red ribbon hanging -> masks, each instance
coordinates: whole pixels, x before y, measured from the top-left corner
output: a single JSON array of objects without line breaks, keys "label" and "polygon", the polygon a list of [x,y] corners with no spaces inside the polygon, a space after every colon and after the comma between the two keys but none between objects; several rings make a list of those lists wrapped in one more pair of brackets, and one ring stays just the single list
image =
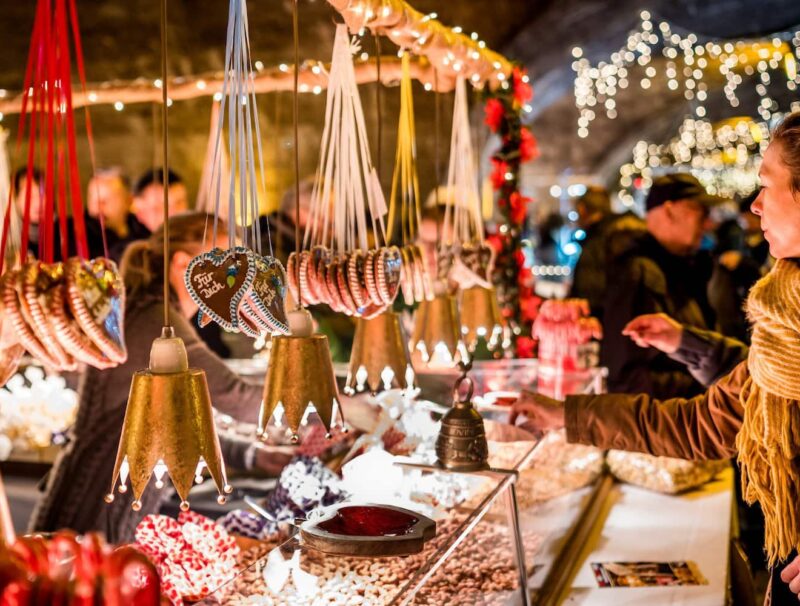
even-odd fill
[{"label": "red ribbon hanging", "polygon": [[[86,91],[85,67],[80,39],[75,0],[38,0],[26,67],[24,93],[17,136],[17,152],[26,136],[28,144],[25,199],[23,213],[20,258],[24,263],[30,237],[32,188],[26,186],[33,181],[34,161],[38,154],[45,168],[40,198],[39,258],[46,262],[52,262],[54,258],[55,228],[55,213],[58,213],[61,255],[66,260],[69,250],[69,231],[67,227],[67,197],[69,197],[72,212],[75,249],[81,258],[88,258],[89,254],[77,154],[75,122],[72,102],[70,32],[73,38],[77,68],[83,91]],[[3,221],[0,250],[5,251],[8,243],[13,197],[9,191],[9,198]],[[86,107],[86,127],[93,170],[95,166],[94,144],[90,118]],[[105,254],[108,255],[104,223],[101,215],[100,219]],[[4,253],[0,258],[0,274],[3,269]]]}]

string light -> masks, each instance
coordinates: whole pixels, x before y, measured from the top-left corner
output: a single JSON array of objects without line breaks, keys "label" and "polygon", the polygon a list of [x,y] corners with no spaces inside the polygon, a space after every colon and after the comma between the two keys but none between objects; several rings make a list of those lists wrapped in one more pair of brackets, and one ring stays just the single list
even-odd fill
[{"label": "string light", "polygon": [[[633,206],[635,199],[632,193],[636,190],[644,190],[650,186],[655,169],[660,173],[678,170],[692,172],[713,193],[728,197],[749,193],[758,186],[758,171],[761,161],[761,155],[769,140],[770,122],[741,119],[726,122],[715,128],[709,120],[686,117],[680,126],[677,135],[664,145],[658,145],[639,140],[632,149],[631,161],[621,166],[619,174],[619,198],[624,206]],[[795,102],[799,109],[800,102]]]},{"label": "string light", "polygon": [[[630,69],[639,72],[639,86],[646,90],[652,87],[660,71],[670,92],[683,88],[683,97],[694,102],[693,113],[702,119],[706,114],[707,87],[704,80],[709,69],[715,68],[725,80],[723,91],[730,106],[736,108],[741,104],[736,90],[744,81],[742,74],[749,76],[757,75],[755,86],[759,99],[757,110],[763,120],[768,120],[779,108],[777,102],[770,96],[768,87],[778,82],[785,82],[788,89],[795,92],[800,84],[797,65],[800,58],[800,32],[795,32],[791,39],[785,34],[774,36],[767,40],[755,41],[719,42],[709,41],[701,45],[695,33],[683,35],[673,32],[670,24],[664,20],[655,25],[649,12],[641,10],[639,28],[629,33],[625,44],[603,61],[594,64],[585,57],[584,50],[578,46],[571,48],[575,103],[578,110],[578,136],[585,137],[592,122],[598,116],[591,108],[603,107],[607,118],[614,119],[620,109],[613,99],[619,90],[626,89],[630,83]],[[660,65],[652,62],[654,51],[659,51],[665,60]]]}]

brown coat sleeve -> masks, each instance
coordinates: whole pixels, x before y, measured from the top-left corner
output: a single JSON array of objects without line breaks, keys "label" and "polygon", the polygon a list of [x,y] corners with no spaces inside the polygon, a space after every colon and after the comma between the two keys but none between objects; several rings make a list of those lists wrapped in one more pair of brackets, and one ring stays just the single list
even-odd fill
[{"label": "brown coat sleeve", "polygon": [[569,396],[565,402],[567,441],[597,446],[601,448],[643,452],[655,455],[689,459],[725,459],[735,455],[735,438],[742,424],[743,410],[739,400],[739,394],[748,374],[746,362],[742,362],[730,373],[711,386],[707,392],[690,399],[677,398],[659,401],[646,395],[609,394],[590,396]]}]

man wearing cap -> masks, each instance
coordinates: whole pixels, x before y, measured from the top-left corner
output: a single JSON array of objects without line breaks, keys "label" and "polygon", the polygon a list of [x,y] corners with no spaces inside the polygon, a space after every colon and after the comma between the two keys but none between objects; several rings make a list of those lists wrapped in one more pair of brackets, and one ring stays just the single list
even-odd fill
[{"label": "man wearing cap", "polygon": [[645,230],[644,222],[632,213],[614,214],[611,209],[611,200],[608,192],[605,188],[597,186],[589,186],[584,194],[575,200],[575,209],[578,216],[577,225],[586,234],[581,243],[582,251],[573,272],[573,278],[569,296],[588,300],[592,315],[602,321],[606,282],[607,256],[614,255],[615,247],[623,246],[628,238],[639,235]]},{"label": "man wearing cap", "polygon": [[640,348],[624,334],[625,327],[632,319],[644,314],[665,313],[684,325],[705,329],[714,328],[714,315],[708,302],[706,291],[712,267],[710,258],[698,255],[701,239],[708,226],[709,209],[725,200],[708,194],[696,178],[686,173],[676,173],[656,178],[646,199],[646,232],[617,256],[609,258],[603,324],[604,339],[601,349],[601,364],[609,368],[608,389],[613,392],[646,393],[658,398],[694,395],[702,391],[702,386],[694,380],[685,367],[657,350]]}]

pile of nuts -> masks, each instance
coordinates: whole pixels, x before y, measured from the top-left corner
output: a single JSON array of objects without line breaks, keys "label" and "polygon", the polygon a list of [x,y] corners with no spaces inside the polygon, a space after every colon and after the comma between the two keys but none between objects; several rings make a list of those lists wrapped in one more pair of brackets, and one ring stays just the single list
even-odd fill
[{"label": "pile of nuts", "polygon": [[[276,606],[280,605],[327,606],[381,606],[390,602],[403,590],[412,577],[454,533],[466,517],[462,514],[457,514],[438,524],[437,537],[428,543],[422,553],[406,557],[376,559],[335,557],[312,551],[304,552],[302,559],[302,570],[319,577],[319,590],[313,595],[301,595],[290,582],[282,588],[279,596],[272,594],[264,582],[261,565],[251,566],[229,586],[223,602],[232,606]],[[458,604],[475,605],[505,604],[508,598],[507,592],[518,590],[518,574],[515,563],[510,528],[484,519],[442,566],[423,586],[414,598],[413,604],[440,606],[456,599]],[[537,535],[523,536],[526,554],[526,562],[529,573],[540,541]],[[246,559],[252,558],[253,552],[245,554]]]}]

